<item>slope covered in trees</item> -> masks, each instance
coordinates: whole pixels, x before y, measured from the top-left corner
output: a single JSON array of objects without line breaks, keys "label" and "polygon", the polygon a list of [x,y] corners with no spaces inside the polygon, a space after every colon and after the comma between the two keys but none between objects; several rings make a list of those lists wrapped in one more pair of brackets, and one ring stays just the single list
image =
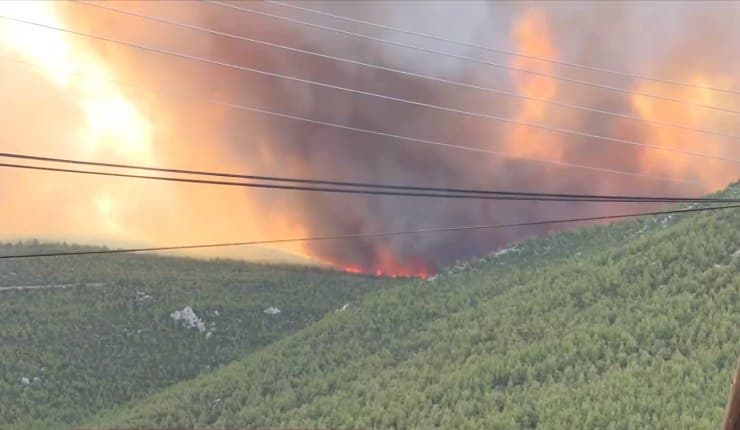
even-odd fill
[{"label": "slope covered in trees", "polygon": [[[289,267],[142,255],[100,255],[0,261],[0,429],[53,429],[79,423],[94,413],[216,368],[259,349],[349,303],[351,307],[367,292],[394,285],[399,282],[343,274],[314,268]],[[0,245],[0,254],[19,254],[55,250],[73,250],[79,247],[30,243]]]},{"label": "slope covered in trees", "polygon": [[[501,429],[540,428],[551,429],[718,428],[734,362],[740,350],[740,210],[734,209],[707,213],[652,217],[551,235],[543,239],[527,241],[506,252],[467,264],[429,281],[413,281],[400,288],[365,296],[360,305],[346,312],[327,315],[322,320],[217,371],[168,388],[152,396],[101,414],[90,424],[117,427],[276,427]],[[722,195],[740,195],[737,184]]]}]

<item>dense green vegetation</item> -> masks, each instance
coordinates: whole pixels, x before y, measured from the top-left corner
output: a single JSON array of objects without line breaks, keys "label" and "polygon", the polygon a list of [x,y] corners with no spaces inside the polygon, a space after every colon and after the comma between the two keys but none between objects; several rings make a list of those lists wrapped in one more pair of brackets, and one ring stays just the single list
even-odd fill
[{"label": "dense green vegetation", "polygon": [[[192,426],[286,426],[351,428],[540,429],[629,429],[633,428],[708,429],[718,428],[735,359],[740,351],[740,211],[735,209],[697,214],[654,217],[577,230],[519,244],[513,251],[463,265],[430,281],[412,281],[403,287],[365,296],[361,304],[345,312],[328,314],[321,320],[227,366],[99,415],[92,424],[117,427]],[[728,192],[740,196],[737,185]]]},{"label": "dense green vegetation", "polygon": [[[309,324],[349,303],[354,306],[363,294],[400,282],[348,275],[312,268],[288,267],[141,255],[108,255],[15,260],[0,260],[0,429],[56,429],[79,423],[93,413],[145,395],[155,390],[217,368],[246,355]],[[76,246],[28,243],[0,245],[0,254],[18,254],[55,250],[74,250]],[[171,313],[191,307],[197,318],[192,324],[172,318]],[[10,289],[11,286],[41,286],[37,288]],[[279,309],[281,313],[265,313],[271,306]]]}]

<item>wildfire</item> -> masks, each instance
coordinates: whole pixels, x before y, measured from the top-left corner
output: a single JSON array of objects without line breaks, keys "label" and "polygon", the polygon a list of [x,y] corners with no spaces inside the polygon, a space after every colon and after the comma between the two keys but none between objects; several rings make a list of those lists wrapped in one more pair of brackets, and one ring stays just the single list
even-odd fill
[{"label": "wildfire", "polygon": [[344,266],[339,269],[345,272],[353,274],[392,278],[395,279],[414,278],[427,279],[432,273],[428,270],[417,270],[409,268],[399,268],[395,271],[384,270],[380,268],[366,269],[356,266]]},{"label": "wildfire", "polygon": [[382,267],[378,265],[367,268],[357,265],[348,265],[340,266],[340,270],[349,273],[361,275],[366,275],[378,277],[384,277],[397,279],[408,278],[417,278],[426,279],[434,273],[432,269],[420,260],[407,264],[388,259]]},{"label": "wildfire", "polygon": [[[530,9],[516,24],[512,33],[512,38],[518,46],[518,50],[527,55],[548,58],[556,58],[556,52],[549,37],[548,24],[543,14]],[[551,77],[513,71],[512,76],[522,93],[528,96],[549,99],[554,97],[557,92],[557,82]],[[553,72],[552,64],[524,57],[514,57],[511,62],[512,66],[519,69],[533,70],[549,74]],[[531,118],[542,117],[545,113],[545,105],[541,102],[525,100],[522,115]]]},{"label": "wildfire", "polygon": [[[102,159],[110,152],[118,160],[123,159],[143,164],[152,164],[152,150],[150,142],[150,125],[137,108],[119,89],[107,82],[113,78],[113,74],[103,60],[87,47],[79,45],[73,37],[60,32],[11,21],[5,21],[0,24],[0,43],[6,52],[11,52],[39,66],[35,69],[45,79],[58,89],[72,94],[84,120],[80,127],[76,138],[54,144],[65,146],[54,152],[65,154],[87,154],[87,158]],[[127,196],[129,188],[121,183],[94,191],[99,197],[92,197],[88,205],[97,213],[97,221],[100,228],[110,234],[119,235],[123,233],[118,214],[123,203],[121,196]],[[32,1],[0,1],[0,14],[56,27],[65,27],[54,2]],[[78,74],[85,76],[81,80]]]},{"label": "wildfire", "polygon": [[[335,104],[329,93],[303,98],[292,86],[266,85],[260,78],[103,44],[61,32],[3,20],[0,24],[0,53],[36,63],[38,74],[8,65],[2,83],[4,127],[0,132],[4,150],[91,160],[261,174],[340,179],[382,178],[382,182],[421,182],[437,174],[451,185],[457,181],[481,186],[592,188],[605,192],[633,194],[638,179],[626,181],[605,174],[583,183],[564,170],[537,165],[537,171],[513,169],[498,158],[476,161],[474,169],[450,155],[430,149],[409,168],[395,161],[414,156],[414,151],[395,152],[395,145],[370,153],[369,145],[345,145],[348,136],[329,129],[290,125],[207,104],[175,101],[110,84],[113,79],[158,89],[182,88],[206,99],[261,105],[283,111],[300,99],[306,115],[344,115],[349,98]],[[37,237],[81,241],[94,240],[117,245],[124,241],[155,244],[230,242],[242,238],[255,240],[391,230],[427,222],[454,226],[464,213],[468,223],[490,223],[492,219],[551,215],[533,203],[485,203],[472,210],[464,202],[448,202],[422,217],[429,201],[420,201],[417,213],[393,199],[378,200],[188,185],[22,172],[2,170],[4,192],[0,201],[3,236],[15,238]],[[653,150],[595,142],[525,126],[496,124],[495,149],[517,156],[612,167],[641,173],[701,181],[708,192],[737,178],[731,164]],[[438,266],[498,243],[486,235],[448,247],[458,237],[451,235],[434,241],[386,238],[274,245],[282,254],[264,259],[310,260],[355,274],[394,278],[432,276]],[[303,56],[284,56],[272,50],[244,50],[215,38],[75,6],[74,2],[0,1],[0,14],[58,27],[75,29],[74,22],[97,28],[102,36],[124,40],[142,38],[177,52],[250,64],[283,64],[287,71],[307,66]],[[511,99],[516,105],[505,104],[506,116],[520,121],[594,133],[734,158],[732,140],[689,131],[564,109],[537,101]],[[737,134],[734,116],[704,109],[562,83],[550,77],[511,71],[512,92],[544,100],[554,100],[617,111],[629,100],[632,114],[648,119]],[[558,12],[534,6],[521,15],[513,11],[510,37],[513,50],[534,56],[556,59],[571,46]],[[675,62],[654,55],[638,66],[661,76],[708,86],[734,88],[735,77],[720,78],[713,70],[725,70],[723,58],[714,65],[697,61],[696,71],[677,66],[694,54],[675,41],[666,41],[682,57]],[[715,91],[641,82],[631,89],[740,110],[739,101]],[[399,134],[416,135],[416,121],[409,121],[404,107],[391,104],[385,110],[364,102],[351,105],[354,119],[368,118],[368,129],[398,121]],[[550,74],[571,74],[550,63],[519,57],[510,59],[510,66]],[[178,3],[178,9],[192,24],[213,24],[197,3]],[[445,128],[457,130],[459,141],[480,140],[482,127],[471,131],[451,115]],[[192,251],[192,255],[252,258],[256,255],[246,248]],[[326,81],[342,81],[351,76],[347,69],[326,61]],[[442,97],[435,83],[418,81],[406,89]],[[656,184],[650,193],[686,194],[671,185]],[[390,84],[390,74],[367,72],[378,85]],[[501,232],[502,240],[516,240],[523,231]],[[597,65],[584,49],[582,57],[567,59]],[[131,7],[158,8],[159,2],[131,3]],[[476,111],[494,97],[472,100]],[[253,31],[274,31],[255,22]],[[175,13],[172,5],[163,7],[162,14]],[[231,24],[237,29],[241,18],[233,15]]]},{"label": "wildfire", "polygon": [[[78,94],[78,103],[86,118],[86,124],[81,131],[81,135],[93,151],[100,148],[107,148],[119,155],[138,162],[151,162],[150,125],[134,104],[123,95],[118,88],[106,82],[113,79],[113,74],[102,60],[89,49],[78,45],[63,33],[16,22],[7,21],[0,26],[1,43],[9,50],[17,53],[36,64],[43,66],[40,70],[45,78],[62,89],[73,88]],[[66,27],[55,9],[55,3],[38,1],[0,1],[0,14],[56,27]],[[85,79],[73,79],[76,73],[84,74]]]},{"label": "wildfire", "polygon": [[[645,151],[640,154],[639,161],[643,171],[654,173],[680,176],[686,172],[692,172],[701,182],[706,192],[715,189],[735,179],[736,171],[730,164],[716,163],[710,168],[696,168],[697,158],[664,151]],[[700,107],[683,104],[670,103],[639,95],[632,95],[631,100],[632,106],[640,117],[647,119],[681,124],[692,127],[719,130],[728,128],[723,115]],[[733,157],[732,148],[727,141],[699,133],[688,133],[682,129],[654,125],[649,127],[645,136],[649,143],[657,145],[727,157]],[[728,105],[715,92],[701,88],[684,87],[673,90],[672,97],[703,104],[717,106]],[[700,86],[732,87],[730,79],[718,77],[712,79],[707,76],[694,76],[693,83]],[[642,84],[637,87],[636,91],[656,94],[660,93],[661,88],[659,84]],[[726,107],[737,109],[740,105]]]},{"label": "wildfire", "polygon": [[[548,23],[545,17],[541,12],[531,9],[514,26],[511,36],[514,43],[518,46],[518,50],[527,55],[549,58],[556,58],[556,51],[549,37]],[[562,147],[557,140],[557,135],[522,125],[515,125],[507,144],[507,152],[520,156],[544,158],[554,160],[560,160],[562,153]],[[545,76],[512,71],[512,78],[518,88],[518,92],[530,97],[549,100],[556,96],[558,89],[558,85],[555,79]],[[542,123],[549,115],[545,104],[539,101],[531,100],[523,100],[520,106],[520,110],[517,116],[517,120],[530,123]],[[549,74],[553,73],[553,67],[551,63],[538,61],[530,58],[514,57],[511,61],[511,66],[520,69],[532,70]]]},{"label": "wildfire", "polygon": [[365,271],[361,268],[357,266],[346,266],[342,268],[342,270],[348,273],[357,274],[365,274]]},{"label": "wildfire", "polygon": [[[15,109],[17,121],[3,130],[10,138],[3,141],[4,148],[53,156],[142,165],[196,166],[204,170],[247,170],[242,160],[237,160],[219,139],[215,139],[212,124],[222,122],[223,111],[193,105],[200,120],[183,128],[179,111],[172,112],[166,100],[148,98],[145,113],[142,101],[110,81],[134,82],[139,78],[126,71],[128,65],[140,59],[139,54],[114,51],[105,56],[84,39],[61,32],[3,19],[0,23],[0,55],[19,58],[34,65],[31,73],[18,66],[17,80],[30,83],[31,87],[9,88],[8,103],[23,103],[32,93],[40,103],[33,109]],[[30,175],[23,172],[3,171],[3,181],[11,181],[16,192],[0,201],[0,208],[4,216],[4,233],[22,238],[33,237],[132,243],[204,243],[245,238],[257,240],[279,237],[299,237],[311,234],[302,226],[289,220],[276,208],[270,212],[269,222],[262,223],[255,214],[265,213],[264,203],[235,189],[211,187],[193,187],[143,181],[93,180],[89,177],[57,175]],[[54,27],[71,28],[68,17],[77,22],[93,21],[96,17],[66,3],[42,1],[0,1],[0,14]],[[235,248],[218,250],[219,255],[240,258],[246,255],[270,259],[272,250]],[[306,261],[299,245],[281,245],[276,258]],[[212,257],[213,251],[194,250],[188,254]],[[130,29],[120,24],[111,21],[112,32]],[[45,214],[55,211],[54,221],[33,214]],[[152,77],[162,70],[149,68]],[[55,124],[57,133],[45,131]],[[14,66],[8,66],[9,75],[16,72]]]}]

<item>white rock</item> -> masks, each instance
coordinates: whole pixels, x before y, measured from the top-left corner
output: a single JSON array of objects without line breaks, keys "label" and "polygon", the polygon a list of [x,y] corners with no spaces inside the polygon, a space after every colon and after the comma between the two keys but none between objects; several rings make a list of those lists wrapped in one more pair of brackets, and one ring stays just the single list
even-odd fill
[{"label": "white rock", "polygon": [[153,297],[149,295],[144,292],[140,291],[136,291],[136,300],[139,301],[145,301],[153,299],[151,298]]},{"label": "white rock", "polygon": [[509,253],[516,252],[520,251],[514,246],[506,248],[502,249],[501,249],[493,253],[493,257],[500,257]]},{"label": "white rock", "polygon": [[206,329],[205,325],[200,319],[194,312],[190,306],[186,306],[181,310],[177,310],[170,314],[171,318],[176,321],[181,321],[182,325],[189,328],[197,328],[199,332],[204,332]]},{"label": "white rock", "polygon": [[30,385],[30,379],[26,377],[21,377],[21,383],[25,385]]}]

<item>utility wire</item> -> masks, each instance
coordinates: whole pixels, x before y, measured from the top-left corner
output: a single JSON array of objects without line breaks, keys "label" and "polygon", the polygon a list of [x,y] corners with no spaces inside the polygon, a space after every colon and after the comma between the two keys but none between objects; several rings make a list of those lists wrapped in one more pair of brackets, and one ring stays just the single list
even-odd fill
[{"label": "utility wire", "polygon": [[286,190],[350,194],[417,197],[445,198],[458,199],[540,201],[572,202],[633,203],[704,202],[740,202],[738,199],[707,200],[703,199],[643,198],[597,197],[593,198],[571,197],[557,197],[530,195],[517,195],[457,193],[438,193],[345,188],[271,184],[267,183],[222,181],[190,178],[143,175],[74,169],[10,163],[0,163],[1,167],[52,172],[81,174],[110,177],[129,178],[198,184]]},{"label": "utility wire", "polygon": [[548,131],[579,136],[635,146],[699,157],[731,163],[740,164],[740,159],[711,155],[703,153],[658,145],[654,145],[623,139],[610,137],[523,121],[470,111],[442,106],[345,87],[266,71],[244,66],[167,50],[159,48],[132,43],[110,38],[34,22],[17,18],[5,16],[0,17],[5,19],[103,41],[162,54],[178,57],[242,71],[251,72],[272,77],[360,95],[369,96],[391,101],[432,109],[511,124],[515,124]]},{"label": "utility wire", "polygon": [[712,110],[739,115],[740,111],[722,107],[697,103],[664,96],[595,83],[587,81],[530,70],[456,54],[404,43],[343,30],[332,27],[320,25],[239,6],[233,4],[210,0],[202,1],[219,6],[280,20],[347,35],[386,44],[444,56],[493,67],[541,76],[572,83],[623,93],[630,94]]},{"label": "utility wire", "polygon": [[325,54],[315,51],[306,50],[230,33],[162,18],[129,11],[114,7],[108,4],[94,3],[88,1],[78,0],[78,3],[89,6],[109,11],[186,29],[239,40],[298,53],[374,69],[456,86],[483,91],[494,94],[552,105],[563,108],[593,113],[646,123],[685,130],[732,139],[740,139],[740,135],[694,127],[672,122],[648,119],[633,115],[587,107],[585,106],[505,91],[477,85],[408,71]]},{"label": "utility wire", "polygon": [[[202,98],[187,94],[167,90],[155,89],[135,84],[109,79],[102,79],[103,81],[119,85],[147,91],[173,98],[197,102],[201,102],[229,108],[251,112],[318,125],[394,139],[399,141],[419,143],[446,148],[485,154],[505,158],[553,165],[564,168],[574,168],[603,173],[642,178],[660,181],[680,183],[695,186],[703,185],[699,181],[686,179],[679,179],[663,176],[588,165],[561,161],[515,155],[502,151],[491,150],[433,140],[411,137],[317,120],[248,106],[234,103]],[[44,66],[29,62],[0,56],[1,60],[39,68],[47,68],[50,66]],[[73,71],[73,73],[88,79],[102,80],[96,77],[77,71]]]},{"label": "utility wire", "polygon": [[382,184],[362,182],[337,181],[313,179],[241,174],[234,173],[146,166],[127,164],[100,162],[12,153],[0,152],[0,158],[8,158],[77,165],[149,171],[154,172],[243,179],[272,182],[290,183],[344,187],[389,190],[416,191],[438,193],[452,193],[482,195],[548,198],[579,199],[574,201],[593,199],[600,201],[611,200],[621,201],[674,202],[727,203],[740,202],[736,199],[730,199],[672,196],[599,195],[595,194],[555,193],[542,193],[462,188],[416,186],[393,184]]},{"label": "utility wire", "polygon": [[93,250],[87,251],[58,252],[12,255],[0,255],[0,259],[13,259],[64,256],[71,256],[165,251],[202,248],[228,247],[285,243],[371,238],[432,233],[462,231],[485,230],[555,224],[606,220],[648,216],[652,216],[699,212],[740,208],[740,205],[697,208],[678,210],[659,211],[576,218],[571,218],[539,221],[505,224],[494,224],[412,230],[371,233],[347,234],[283,239],[204,244],[183,245],[140,248]]},{"label": "utility wire", "polygon": [[656,82],[678,86],[733,94],[738,95],[740,91],[724,88],[720,88],[661,78],[657,78],[639,74],[625,72],[607,68],[587,65],[531,55],[518,52],[494,48],[447,38],[427,33],[419,32],[391,26],[331,13],[280,1],[264,0],[265,2],[283,7],[307,12],[348,22],[357,23],[373,27],[405,34],[477,49],[495,53],[534,60],[591,71],[606,73],[639,80]]}]

